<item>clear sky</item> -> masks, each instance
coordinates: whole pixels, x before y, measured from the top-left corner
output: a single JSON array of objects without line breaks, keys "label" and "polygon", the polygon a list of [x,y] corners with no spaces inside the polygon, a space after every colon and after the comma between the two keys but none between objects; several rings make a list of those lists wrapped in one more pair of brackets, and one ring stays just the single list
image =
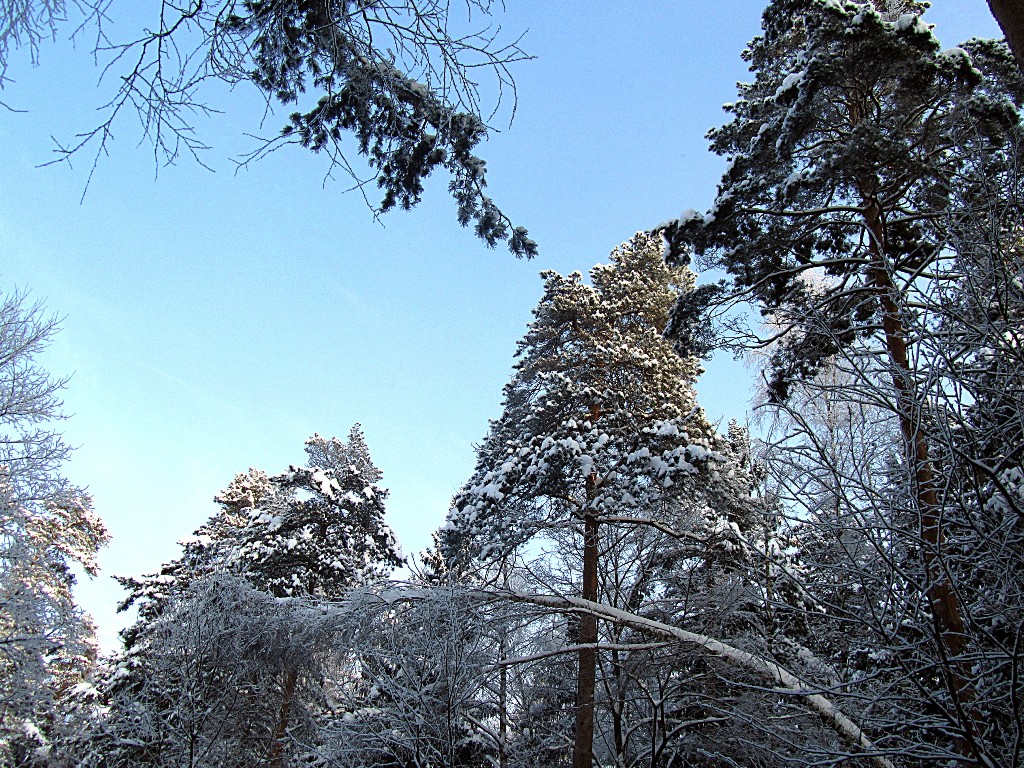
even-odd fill
[{"label": "clear sky", "polygon": [[[450,498],[473,469],[474,448],[499,410],[515,349],[541,291],[540,270],[586,271],[620,242],[689,208],[709,208],[724,163],[706,151],[705,131],[726,119],[720,105],[735,98],[735,82],[748,77],[739,53],[758,29],[763,0],[508,0],[500,24],[538,58],[514,67],[520,102],[511,128],[505,111],[493,120],[501,130],[483,148],[494,199],[540,243],[540,257],[528,263],[489,249],[457,225],[443,176],[430,179],[425,201],[416,211],[391,213],[377,224],[357,194],[344,194],[345,182],[324,181],[325,160],[291,147],[235,174],[232,159],[255,146],[246,133],[273,134],[285,120],[281,111],[260,126],[261,102],[246,91],[211,90],[208,102],[224,112],[196,123],[214,173],[186,160],[158,171],[134,121],[123,120],[83,199],[92,158],[82,155],[72,166],[36,167],[50,158],[54,144],[92,126],[112,80],[100,86],[86,44],[73,48],[62,40],[42,47],[40,67],[31,67],[26,54],[14,58],[2,100],[22,112],[0,111],[0,290],[27,289],[65,321],[42,362],[56,375],[73,375],[66,394],[65,438],[78,449],[65,474],[89,490],[114,539],[100,559],[104,573],[79,588],[80,601],[98,620],[104,645],[113,647],[122,619],[113,613],[120,591],[109,576],[153,571],[177,554],[177,543],[216,510],[211,497],[250,465],[275,473],[304,460],[303,443],[313,432],[344,437],[358,420],[390,492],[388,518],[407,553],[420,551],[443,520]],[[746,417],[750,372],[728,359],[715,359],[697,388],[711,418]],[[983,0],[937,0],[927,16],[944,45],[999,33]],[[111,36],[127,36],[156,12],[153,0],[113,0]]]}]

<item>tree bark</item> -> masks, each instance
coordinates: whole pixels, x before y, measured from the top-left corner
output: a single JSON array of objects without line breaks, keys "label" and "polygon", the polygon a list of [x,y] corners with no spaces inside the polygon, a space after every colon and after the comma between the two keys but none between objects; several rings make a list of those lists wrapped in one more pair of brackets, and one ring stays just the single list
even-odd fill
[{"label": "tree bark", "polygon": [[623,673],[618,649],[612,649],[611,654],[611,667],[614,684],[614,690],[608,690],[612,700],[611,713],[612,717],[613,737],[616,760],[615,764],[619,768],[625,767],[625,741],[623,731],[623,713],[625,701],[622,678]]},{"label": "tree bark", "polygon": [[927,582],[926,593],[937,637],[945,658],[945,679],[952,700],[958,712],[966,737],[956,739],[960,754],[979,756],[973,745],[975,719],[972,690],[960,657],[966,646],[965,628],[958,600],[939,561],[945,540],[941,519],[941,511],[927,438],[919,416],[920,405],[910,363],[906,331],[897,301],[897,290],[885,265],[886,246],[883,218],[878,201],[870,196],[866,201],[864,217],[870,236],[870,278],[881,306],[883,331],[888,358],[892,368],[891,377],[896,396],[897,412],[909,466],[912,470],[914,486],[912,490],[920,517],[922,546]]},{"label": "tree bark", "polygon": [[[595,697],[597,658],[597,616],[591,613],[584,613],[580,616],[579,633],[579,653],[576,700],[576,719],[573,755],[573,768],[592,768]],[[598,568],[599,546],[597,513],[589,507],[596,497],[599,477],[593,472],[585,478],[585,497],[583,567],[581,593],[582,599],[597,603],[598,597]],[[590,405],[590,422],[596,424],[601,416],[601,408],[597,405]]]},{"label": "tree bark", "polygon": [[[500,670],[499,677],[499,768],[507,768],[507,733],[508,729],[507,704],[507,667],[503,665]],[[500,645],[500,653],[502,659],[506,658],[505,635],[502,634]]]},{"label": "tree bark", "polygon": [[[918,406],[915,387],[912,380],[906,334],[895,297],[896,289],[883,262],[884,246],[884,231],[877,202],[872,201],[866,206],[865,217],[871,236],[872,266],[871,275],[882,309],[882,323],[888,357],[892,366],[892,383],[896,393],[898,416],[910,464],[913,468],[915,485],[914,492],[921,516],[922,534],[925,544],[925,557],[931,571],[932,561],[944,542],[933,470],[925,434],[915,412]],[[943,642],[951,655],[958,655],[964,648],[964,627],[957,602],[944,576],[936,573],[929,589],[930,604],[940,626]]]},{"label": "tree bark", "polygon": [[992,14],[998,23],[1017,62],[1020,69],[1024,72],[1024,3],[1020,0],[987,0]]},{"label": "tree bark", "polygon": [[287,728],[298,675],[297,669],[291,669],[286,674],[282,702],[271,748],[270,758],[268,762],[269,768],[279,768],[283,765],[284,747],[284,741],[287,734]]},{"label": "tree bark", "polygon": [[[573,759],[573,768],[591,768],[593,759],[594,704],[597,654],[597,617],[591,613],[582,613],[579,623],[579,640],[580,644],[576,699],[576,720]],[[582,599],[597,603],[598,580],[597,573],[598,547],[598,520],[595,514],[585,514],[584,519],[584,535]],[[593,484],[592,477],[587,479],[588,492]]]}]

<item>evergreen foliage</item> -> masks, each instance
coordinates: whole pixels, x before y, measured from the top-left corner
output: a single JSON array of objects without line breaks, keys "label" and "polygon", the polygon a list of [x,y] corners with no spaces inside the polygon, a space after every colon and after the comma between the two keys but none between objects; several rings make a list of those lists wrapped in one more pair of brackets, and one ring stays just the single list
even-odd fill
[{"label": "evergreen foliage", "polygon": [[314,435],[307,442],[308,467],[291,466],[286,472],[271,477],[257,468],[236,476],[215,498],[221,509],[182,543],[183,556],[164,566],[160,573],[138,578],[119,578],[130,593],[122,607],[126,608],[139,600],[142,618],[158,613],[163,600],[202,577],[219,572],[236,573],[256,588],[279,597],[294,596],[336,597],[348,589],[383,576],[387,569],[403,563],[392,532],[383,520],[387,491],[377,485],[382,476],[371,460],[359,425],[352,427],[348,441]]},{"label": "evergreen foliage", "polygon": [[393,534],[383,520],[386,491],[377,485],[382,475],[372,462],[359,425],[353,426],[347,441],[315,435],[307,441],[308,466],[291,468],[276,477],[255,469],[237,476],[215,499],[222,509],[183,543],[183,556],[142,579],[120,578],[130,592],[122,607],[138,604],[139,620],[124,633],[125,652],[100,673],[95,692],[79,697],[77,710],[69,722],[69,741],[90,754],[96,765],[198,766],[259,764],[274,768],[295,764],[315,743],[329,705],[323,683],[326,672],[338,660],[338,619],[300,599],[339,600],[354,589],[381,581],[388,570],[402,563]]},{"label": "evergreen foliage", "polygon": [[[659,236],[640,234],[611,253],[610,263],[592,268],[590,286],[578,275],[545,274],[545,291],[517,353],[515,373],[505,392],[505,409],[480,447],[475,475],[455,498],[447,523],[437,534],[433,565],[440,573],[519,592],[576,596],[657,620],[737,635],[760,631],[755,614],[764,600],[747,573],[755,558],[748,537],[762,519],[742,453],[749,450],[742,430],[734,429],[731,441],[717,434],[698,405],[692,384],[700,370],[696,357],[681,355],[663,335],[673,302],[693,288],[694,276],[686,269],[666,266]],[[653,713],[635,702],[646,688],[644,665],[653,658],[642,634],[613,622],[599,630],[596,617],[585,612],[568,620],[567,639],[578,646],[575,760],[642,761],[665,754],[681,755],[671,736],[684,720],[717,720],[702,704],[685,711]],[[523,748],[540,759],[553,754],[561,736],[550,731],[559,714],[538,701],[515,716]],[[713,676],[698,652],[678,662],[680,669],[661,682],[699,701],[707,691],[674,681],[702,669],[701,678]],[[712,737],[703,743],[712,761],[729,751]],[[535,672],[525,678],[526,685],[539,685]]]},{"label": "evergreen foliage", "polygon": [[658,236],[639,235],[611,253],[610,263],[591,270],[592,285],[585,284],[579,272],[568,276],[545,272],[545,291],[518,351],[515,375],[505,390],[504,411],[479,449],[476,473],[454,500],[447,524],[438,534],[437,551],[450,568],[471,557],[476,565],[497,563],[541,532],[571,525],[586,515],[615,518],[616,524],[627,524],[630,517],[644,518],[669,500],[685,497],[698,504],[695,483],[706,495],[713,526],[746,523],[729,476],[728,445],[717,436],[696,402],[692,384],[700,368],[695,358],[681,358],[662,334],[675,298],[693,286],[693,273],[664,265]]},{"label": "evergreen foliage", "polygon": [[[1024,646],[1024,286],[1020,111],[1024,82],[1005,44],[979,40],[942,51],[916,0],[772,0],[764,13],[764,32],[744,53],[756,78],[741,88],[730,123],[709,133],[713,150],[731,160],[713,208],[626,241],[588,275],[543,272],[544,290],[470,480],[457,493],[427,559],[429,571],[402,585],[384,579],[403,559],[383,518],[386,493],[357,424],[345,440],[311,437],[307,464],[274,476],[251,468],[215,497],[220,509],[159,573],[122,581],[140,612],[122,654],[97,666],[93,684],[78,684],[91,660],[87,626],[71,600],[72,561],[94,572],[93,556],[106,537],[84,494],[57,474],[68,448],[43,424],[59,415],[59,388],[32,360],[54,327],[15,295],[0,310],[0,626],[0,763],[21,766],[512,768],[683,766],[838,766],[995,768],[1024,760],[1020,665]],[[431,168],[448,167],[461,218],[490,244],[508,236],[514,253],[530,255],[533,245],[483,195],[483,165],[471,152],[486,130],[472,108],[463,113],[448,97],[475,93],[467,80],[447,93],[430,76],[465,72],[425,60],[435,44],[473,52],[480,38],[447,38],[440,3],[250,2],[199,6],[180,17],[218,51],[237,44],[254,69],[243,76],[283,103],[300,102],[307,86],[322,94],[314,108],[294,114],[285,135],[316,151],[331,151],[351,131],[386,192],[382,208],[415,205]],[[696,401],[699,358],[716,345],[757,351],[766,370],[760,440],[734,421],[720,435]],[[716,329],[701,320],[749,301],[762,315],[752,328],[731,316]],[[386,18],[405,48],[387,55],[364,34]],[[727,278],[699,289],[686,263],[691,257]]]},{"label": "evergreen foliage", "polygon": [[753,83],[741,84],[732,122],[709,133],[712,150],[730,160],[713,208],[706,216],[691,210],[668,228],[672,258],[678,263],[694,253],[702,267],[721,267],[729,273],[732,288],[757,301],[767,320],[785,334],[772,355],[770,396],[783,401],[793,380],[812,376],[822,363],[859,340],[879,337],[887,310],[884,295],[913,288],[913,278],[942,260],[946,237],[931,223],[953,207],[984,204],[958,194],[979,182],[978,176],[1016,163],[1021,129],[1017,113],[1023,84],[1006,48],[980,39],[944,51],[919,15],[879,3],[779,0],[764,11],[764,35],[754,40],[744,54],[756,76]]},{"label": "evergreen foliage", "polygon": [[[1020,226],[1021,76],[1004,44],[977,40],[944,51],[921,16],[923,3],[775,0],[764,13],[764,33],[744,52],[756,79],[741,86],[731,122],[709,134],[713,150],[731,160],[709,213],[688,212],[667,229],[673,264],[695,256],[700,266],[725,269],[728,279],[697,301],[679,305],[672,326],[684,330],[693,319],[745,300],[756,304],[764,323],[758,328],[727,321],[728,345],[766,350],[766,404],[777,413],[767,453],[771,491],[793,522],[794,555],[804,588],[821,613],[794,617],[809,651],[823,662],[811,677],[856,693],[847,706],[892,759],[982,766],[1019,759],[1020,717],[995,703],[1013,698],[1017,632],[996,634],[991,627],[1016,621],[1021,572],[1016,556],[1022,536],[1015,480],[1019,455],[1002,439],[1017,432],[1021,398],[1015,316],[1019,259],[1011,254]],[[999,609],[990,600],[994,588],[1007,598]],[[999,496],[987,513],[987,493]],[[794,615],[781,603],[777,615]]]},{"label": "evergreen foliage", "polygon": [[[122,111],[137,112],[156,156],[171,164],[184,153],[202,163],[206,146],[196,132],[195,117],[218,111],[203,100],[207,81],[253,85],[266,101],[294,109],[278,137],[262,141],[245,163],[291,142],[329,157],[328,176],[339,171],[352,179],[362,193],[373,183],[383,192],[374,214],[416,206],[423,196],[425,179],[438,169],[450,174],[449,191],[457,206],[457,219],[491,247],[505,241],[515,257],[534,257],[538,248],[524,227],[514,225],[486,192],[486,164],[474,151],[490,131],[481,102],[480,72],[490,70],[498,93],[492,119],[504,97],[516,100],[509,65],[531,58],[520,49],[518,39],[504,40],[500,28],[460,28],[492,15],[494,0],[466,0],[466,21],[460,25],[447,0],[220,0],[157,4],[159,16],[125,42],[109,40],[105,29],[110,4],[102,0],[72,0],[73,15],[84,16],[74,35],[95,25],[97,40],[92,53],[117,77],[118,89],[112,99],[100,107],[103,123],[78,135],[59,151],[66,162],[90,146],[103,155]],[[7,0],[0,4],[0,90],[6,78],[9,51],[26,44],[36,59],[39,42],[67,20],[69,3],[62,0]]]}]

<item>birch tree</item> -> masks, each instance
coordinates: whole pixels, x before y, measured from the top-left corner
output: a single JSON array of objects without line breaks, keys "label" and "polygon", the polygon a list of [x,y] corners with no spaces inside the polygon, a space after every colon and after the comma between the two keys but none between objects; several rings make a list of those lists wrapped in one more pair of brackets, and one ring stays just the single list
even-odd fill
[{"label": "birch tree", "polygon": [[59,327],[39,303],[31,303],[25,294],[15,292],[0,297],[0,763],[26,765],[35,753],[45,753],[49,745],[48,733],[58,712],[58,701],[88,673],[96,655],[91,622],[74,603],[75,567],[92,576],[97,573],[96,553],[109,540],[106,528],[94,512],[89,494],[59,474],[71,451],[53,425],[62,418],[60,394],[67,381],[52,377],[37,360]]}]

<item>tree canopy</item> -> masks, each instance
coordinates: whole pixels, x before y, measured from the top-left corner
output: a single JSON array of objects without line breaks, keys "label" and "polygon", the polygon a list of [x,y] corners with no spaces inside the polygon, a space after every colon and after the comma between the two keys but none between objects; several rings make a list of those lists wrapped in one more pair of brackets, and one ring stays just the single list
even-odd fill
[{"label": "tree canopy", "polygon": [[86,677],[97,655],[91,622],[76,605],[73,593],[76,565],[90,575],[97,573],[96,554],[110,538],[86,491],[70,483],[60,472],[72,451],[52,425],[62,417],[60,393],[67,382],[48,373],[37,360],[59,327],[55,318],[47,316],[42,304],[30,302],[24,293],[0,295],[0,762],[16,765],[49,744],[50,730],[59,712],[59,699]]},{"label": "tree canopy", "polygon": [[[49,422],[60,417],[60,387],[34,359],[56,326],[17,294],[0,307],[0,692],[0,761],[13,767],[522,768],[654,768],[805,766],[991,768],[1024,762],[1021,661],[1024,657],[1024,230],[1021,164],[1023,80],[1006,43],[982,39],[942,49],[916,0],[771,0],[744,57],[752,69],[726,124],[709,132],[712,150],[729,160],[713,207],[632,237],[586,274],[548,271],[501,404],[421,568],[406,562],[384,517],[387,492],[357,423],[345,439],[310,437],[304,464],[274,475],[251,467],[215,496],[218,509],[158,573],[120,579],[139,614],[117,654],[97,659],[71,593],[75,563],[91,574],[106,534],[85,493],[59,475],[68,450]],[[351,134],[384,188],[383,208],[415,205],[431,167],[448,167],[462,219],[490,244],[505,237],[521,256],[532,247],[487,200],[474,145],[486,131],[464,53],[503,75],[519,47],[492,49],[495,35],[451,35],[447,6],[434,0],[249,2],[163,6],[161,27],[119,50],[141,56],[113,112],[141,97],[159,151],[197,150],[176,121],[206,79],[252,82],[271,100],[298,105],[281,139],[333,154]],[[712,424],[695,395],[703,355],[718,347],[744,354],[764,378],[752,426]],[[10,47],[57,22],[64,6],[30,4],[0,43],[0,69]],[[172,72],[160,68],[182,50],[199,51]],[[699,286],[690,263],[723,279]]]},{"label": "tree canopy", "polygon": [[[259,141],[242,162],[248,162],[289,143],[328,157],[328,173],[349,176],[375,214],[414,207],[422,198],[425,180],[436,170],[447,171],[460,225],[470,226],[490,248],[504,241],[516,257],[533,257],[538,249],[524,227],[515,225],[487,194],[486,162],[475,153],[505,99],[515,112],[516,89],[509,66],[529,58],[519,40],[487,20],[498,10],[493,0],[463,0],[464,20],[448,0],[317,0],[312,2],[249,0],[154,2],[152,24],[126,40],[108,38],[105,23],[111,10],[108,0],[75,0],[70,7],[62,0],[11,0],[0,4],[0,88],[4,82],[11,50],[27,45],[35,62],[42,39],[81,19],[73,34],[82,38],[95,30],[94,54],[104,65],[103,74],[118,81],[116,94],[99,109],[103,118],[60,147],[64,160],[91,151],[99,161],[122,118],[137,114],[158,163],[173,163],[185,154],[201,164],[207,146],[195,122],[218,111],[208,100],[206,86],[214,82],[255,87],[270,109],[275,105],[292,110],[278,136]],[[371,204],[366,188],[379,187],[381,200]],[[480,75],[486,71],[494,80],[482,87]]]}]

